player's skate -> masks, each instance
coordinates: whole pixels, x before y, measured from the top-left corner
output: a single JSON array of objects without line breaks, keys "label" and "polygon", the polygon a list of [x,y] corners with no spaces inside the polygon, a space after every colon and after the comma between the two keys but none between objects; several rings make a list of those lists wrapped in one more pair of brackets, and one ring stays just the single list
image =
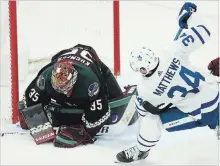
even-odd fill
[{"label": "player's skate", "polygon": [[123,151],[119,152],[116,157],[119,163],[120,162],[129,163],[135,161],[144,159],[149,155],[149,151],[144,152],[140,151],[139,150],[137,147],[138,146],[133,146],[135,147],[132,147]]}]

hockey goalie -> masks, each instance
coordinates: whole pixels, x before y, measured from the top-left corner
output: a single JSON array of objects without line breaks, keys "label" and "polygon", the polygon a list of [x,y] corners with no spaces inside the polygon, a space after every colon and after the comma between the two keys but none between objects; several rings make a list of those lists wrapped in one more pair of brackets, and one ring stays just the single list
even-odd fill
[{"label": "hockey goalie", "polygon": [[[89,46],[78,44],[72,48],[63,50],[54,55],[50,63],[41,69],[36,77],[26,89],[23,99],[19,104],[19,112],[20,124],[23,129],[30,129],[30,133],[33,137],[37,145],[48,141],[52,141],[56,147],[74,147],[83,144],[93,143],[97,138],[94,136],[109,132],[116,133],[121,131],[129,125],[133,124],[138,119],[138,115],[136,111],[129,108],[136,94],[136,86],[126,86],[123,93],[115,78],[108,67],[101,61],[93,48]],[[54,131],[54,127],[58,127],[58,130]]]}]

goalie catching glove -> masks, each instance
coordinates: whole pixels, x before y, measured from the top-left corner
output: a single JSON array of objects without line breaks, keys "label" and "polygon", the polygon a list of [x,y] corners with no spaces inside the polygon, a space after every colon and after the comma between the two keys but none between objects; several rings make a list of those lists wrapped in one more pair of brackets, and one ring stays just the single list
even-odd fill
[{"label": "goalie catching glove", "polygon": [[59,129],[54,141],[54,146],[57,147],[72,148],[78,146],[82,144],[84,145],[90,143],[94,143],[96,140],[96,138],[91,138],[91,137],[87,131],[86,131],[82,125],[75,125],[73,126],[61,126]]}]

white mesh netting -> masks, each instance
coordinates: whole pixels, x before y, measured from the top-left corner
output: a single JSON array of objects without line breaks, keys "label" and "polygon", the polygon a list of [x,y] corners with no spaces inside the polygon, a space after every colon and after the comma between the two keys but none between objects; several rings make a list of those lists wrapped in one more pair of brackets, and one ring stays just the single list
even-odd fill
[{"label": "white mesh netting", "polygon": [[[107,2],[95,1],[91,2],[87,1],[21,1],[17,2],[17,24],[18,46],[18,71],[12,71],[18,73],[19,81],[19,98],[21,99],[23,93],[26,87],[39,69],[50,61],[50,57],[62,49],[69,48],[79,43],[94,47],[101,59],[113,70],[113,4],[111,1]],[[1,96],[1,122],[5,123],[6,119],[10,124],[12,115],[11,94],[11,77],[10,40],[11,40],[9,32],[10,25],[9,18],[9,12],[8,1],[1,1],[1,28]]]}]

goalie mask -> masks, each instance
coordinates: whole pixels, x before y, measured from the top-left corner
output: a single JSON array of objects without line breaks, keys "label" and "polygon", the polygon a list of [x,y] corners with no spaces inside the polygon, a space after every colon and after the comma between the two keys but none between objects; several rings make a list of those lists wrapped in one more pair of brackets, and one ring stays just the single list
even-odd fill
[{"label": "goalie mask", "polygon": [[131,52],[130,57],[129,64],[130,62],[130,66],[134,72],[139,72],[144,76],[148,76],[152,74],[155,70],[159,63],[159,58],[155,56],[153,52],[149,49],[145,47],[140,48],[142,49],[135,50]]},{"label": "goalie mask", "polygon": [[73,87],[77,79],[77,75],[78,73],[71,63],[66,61],[61,61],[63,62],[58,62],[56,63],[52,72],[51,82],[52,86],[57,92],[62,93],[68,96],[71,94]]}]

